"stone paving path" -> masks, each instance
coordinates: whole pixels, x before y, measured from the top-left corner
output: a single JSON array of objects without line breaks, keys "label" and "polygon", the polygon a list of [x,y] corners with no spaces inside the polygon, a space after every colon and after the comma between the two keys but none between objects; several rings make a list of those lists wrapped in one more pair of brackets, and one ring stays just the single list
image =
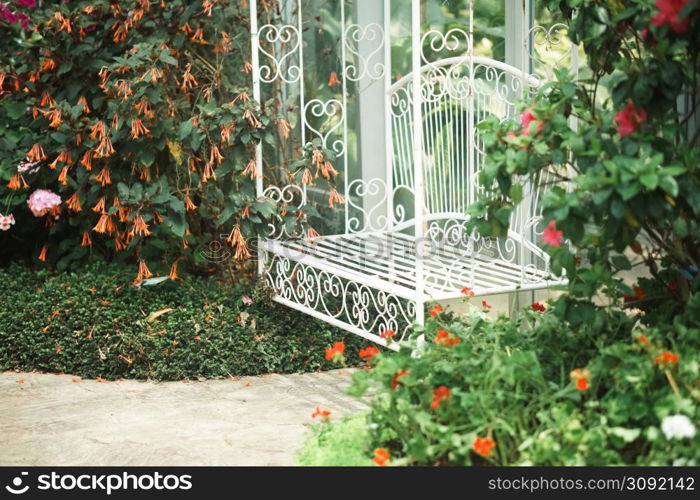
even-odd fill
[{"label": "stone paving path", "polygon": [[312,422],[310,415],[316,405],[333,412],[333,418],[362,410],[363,404],[342,391],[350,382],[351,369],[328,372],[294,375],[270,375],[229,380],[157,383],[134,381],[100,382],[63,375],[7,372],[0,374],[0,465],[130,465],[153,466],[182,465],[292,465],[295,451],[302,445],[308,425]]}]

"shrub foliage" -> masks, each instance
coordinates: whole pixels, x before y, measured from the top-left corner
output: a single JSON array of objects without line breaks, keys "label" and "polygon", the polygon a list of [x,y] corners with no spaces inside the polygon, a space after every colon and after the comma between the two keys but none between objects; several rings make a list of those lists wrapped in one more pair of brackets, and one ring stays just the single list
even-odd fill
[{"label": "shrub foliage", "polygon": [[[255,146],[260,141],[274,142],[274,136],[289,126],[250,98],[248,23],[245,2],[229,0],[185,0],[116,2],[107,0],[72,0],[68,2],[8,2],[0,13],[0,177],[0,214],[15,221],[8,233],[0,232],[5,255],[31,256],[65,269],[93,254],[112,256],[116,253],[140,262],[138,278],[149,277],[151,267],[164,273],[177,262],[200,263],[202,249],[226,234],[236,258],[249,256],[248,238],[266,229],[270,217],[292,225],[298,214],[293,207],[278,207],[272,200],[256,197]],[[29,201],[30,195],[42,188],[60,195],[60,204]]]},{"label": "shrub foliage", "polygon": [[[232,288],[211,278],[191,278],[176,282],[168,280],[156,285],[135,287],[124,277],[119,266],[95,265],[74,273],[66,272],[54,275],[44,270],[36,272],[19,265],[0,270],[0,293],[3,297],[3,306],[0,312],[0,370],[34,370],[69,373],[85,377],[110,379],[125,378],[172,380],[251,375],[275,372],[284,373],[314,371],[332,366],[324,358],[324,347],[344,338],[337,330],[276,304],[262,290],[251,294],[252,304],[248,305],[243,287]],[[359,339],[349,334],[345,340],[349,362],[356,365]]]}]

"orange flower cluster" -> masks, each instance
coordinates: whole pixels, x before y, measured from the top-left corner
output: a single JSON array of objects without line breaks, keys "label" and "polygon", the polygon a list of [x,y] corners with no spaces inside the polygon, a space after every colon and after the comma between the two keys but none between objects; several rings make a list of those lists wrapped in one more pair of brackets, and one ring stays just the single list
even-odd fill
[{"label": "orange flower cluster", "polygon": [[396,332],[392,331],[394,330],[387,329],[382,333],[380,334],[380,338],[385,339],[392,339],[396,336]]},{"label": "orange flower cluster", "polygon": [[344,360],[344,355],[346,347],[344,341],[337,342],[331,347],[325,349],[325,358],[327,361],[331,361],[335,363],[342,363]]},{"label": "orange flower cluster", "polygon": [[136,281],[140,281],[144,279],[150,278],[152,275],[151,271],[148,268],[145,261],[141,258],[139,261],[138,269],[138,273],[136,279]]},{"label": "orange flower cluster", "polygon": [[437,388],[433,392],[432,398],[430,406],[431,409],[435,410],[439,408],[443,400],[449,399],[451,396],[451,391],[446,386],[442,385]]},{"label": "orange flower cluster", "polygon": [[67,208],[68,206],[69,211],[76,213],[81,212],[82,210],[81,200],[80,199],[77,190],[66,202]]},{"label": "orange flower cluster", "polygon": [[373,346],[369,346],[359,351],[359,357],[367,360],[371,359],[380,353],[379,349],[377,347]]},{"label": "orange flower cluster", "polygon": [[585,369],[579,369],[577,368],[570,373],[570,377],[574,384],[577,390],[583,392],[589,388],[589,382],[591,374],[589,370]]},{"label": "orange flower cluster", "polygon": [[27,154],[27,159],[31,162],[43,161],[47,159],[47,155],[44,152],[42,146],[38,144],[34,144],[30,150]]},{"label": "orange flower cluster", "polygon": [[250,160],[242,173],[243,176],[248,176],[251,178],[249,179],[254,179],[259,176],[258,172],[257,171],[257,164],[255,160]]},{"label": "orange flower cluster", "polygon": [[336,204],[344,204],[345,200],[334,187],[333,189],[332,187],[331,192],[329,198],[329,207],[334,208]]},{"label": "orange flower cluster", "polygon": [[149,133],[151,133],[149,129],[145,127],[141,120],[142,119],[132,119],[131,122],[131,138],[136,139]]},{"label": "orange flower cluster", "polygon": [[658,365],[663,365],[661,366],[669,367],[679,362],[679,357],[678,355],[668,351],[665,351],[660,355],[655,358],[654,363]]},{"label": "orange flower cluster", "polygon": [[478,454],[483,457],[486,457],[490,455],[492,450],[496,446],[496,442],[488,436],[482,438],[482,437],[477,436],[473,442],[472,449]]},{"label": "orange flower cluster", "polygon": [[374,450],[374,457],[372,460],[376,466],[385,466],[390,462],[391,456],[389,452],[384,448],[378,448]]},{"label": "orange flower cluster", "polygon": [[437,335],[434,341],[438,344],[452,347],[458,345],[460,342],[460,338],[456,337],[450,337],[447,330],[441,329],[437,331]]},{"label": "orange flower cluster", "polygon": [[29,186],[21,173],[15,173],[10,179],[7,186],[10,190],[27,189]]},{"label": "orange flower cluster", "polygon": [[393,390],[397,390],[399,385],[400,381],[401,378],[409,375],[409,371],[404,369],[397,371],[392,378],[391,385]]},{"label": "orange flower cluster", "polygon": [[327,422],[329,421],[331,414],[331,412],[327,410],[323,410],[318,407],[316,407],[316,408],[312,414],[311,413],[311,418],[315,419],[319,417],[322,421]]},{"label": "orange flower cluster", "polygon": [[246,240],[241,233],[239,225],[235,225],[232,230],[227,240],[234,250],[234,258],[237,260],[241,260],[250,257],[250,253],[248,249]]},{"label": "orange flower cluster", "polygon": [[444,312],[444,308],[441,306],[436,304],[429,312],[430,316],[435,317],[437,317],[440,313]]}]

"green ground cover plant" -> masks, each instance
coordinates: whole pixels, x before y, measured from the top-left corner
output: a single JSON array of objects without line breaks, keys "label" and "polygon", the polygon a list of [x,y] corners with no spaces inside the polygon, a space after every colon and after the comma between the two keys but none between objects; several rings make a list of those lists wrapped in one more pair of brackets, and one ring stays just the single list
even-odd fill
[{"label": "green ground cover plant", "polygon": [[0,270],[0,294],[4,298],[0,314],[0,370],[63,372],[89,378],[115,379],[122,378],[172,380],[315,371],[333,367],[324,357],[323,346],[344,339],[350,364],[357,364],[360,340],[272,302],[267,292],[242,285],[232,287],[213,278],[190,277],[180,281],[167,280],[158,284],[134,287],[120,265],[109,265],[102,263],[70,272],[54,273],[47,270],[32,270],[18,264]]}]

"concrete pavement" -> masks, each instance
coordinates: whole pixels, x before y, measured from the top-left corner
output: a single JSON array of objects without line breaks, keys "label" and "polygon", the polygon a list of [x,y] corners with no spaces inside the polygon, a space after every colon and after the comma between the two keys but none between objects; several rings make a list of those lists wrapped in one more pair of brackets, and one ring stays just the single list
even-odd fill
[{"label": "concrete pavement", "polygon": [[0,465],[51,465],[55,466],[106,465],[160,466],[177,465],[292,465],[295,451],[303,444],[307,427],[312,421],[311,414],[316,406],[330,410],[334,419],[363,409],[362,403],[344,394],[343,389],[349,384],[351,370],[336,370],[329,372],[293,375],[270,375],[227,380],[158,383],[135,381],[100,382],[64,375],[7,372],[0,374]]}]

